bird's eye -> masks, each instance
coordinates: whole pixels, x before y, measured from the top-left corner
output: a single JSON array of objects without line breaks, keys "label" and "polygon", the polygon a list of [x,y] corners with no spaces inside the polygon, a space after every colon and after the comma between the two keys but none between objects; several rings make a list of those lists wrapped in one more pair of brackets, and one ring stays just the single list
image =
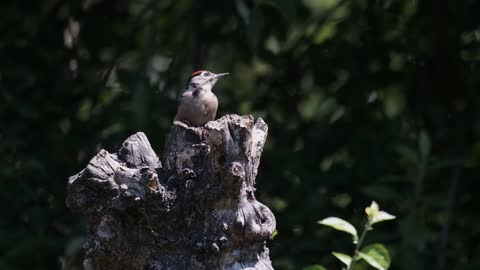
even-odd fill
[{"label": "bird's eye", "polygon": [[203,72],[203,76],[207,76],[208,74],[208,72]]}]

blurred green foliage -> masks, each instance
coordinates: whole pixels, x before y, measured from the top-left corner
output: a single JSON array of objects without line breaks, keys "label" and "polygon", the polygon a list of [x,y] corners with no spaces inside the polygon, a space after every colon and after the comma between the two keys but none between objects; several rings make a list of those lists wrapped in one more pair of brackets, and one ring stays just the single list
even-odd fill
[{"label": "blurred green foliage", "polygon": [[352,239],[335,235],[315,223],[323,216],[334,215],[350,220],[357,226],[364,221],[355,218],[368,202],[375,200],[398,217],[396,221],[381,227],[370,235],[369,241],[385,243],[392,253],[392,269],[480,269],[480,216],[475,202],[480,154],[480,15],[480,2],[473,0],[454,1],[386,0],[232,0],[228,1],[154,0],[11,1],[0,1],[0,177],[2,185],[0,189],[0,269],[60,269],[60,263],[78,250],[86,230],[85,220],[67,210],[64,202],[67,178],[81,169],[100,148],[114,151],[125,138],[140,129],[146,133],[157,152],[161,153],[165,137],[176,109],[176,98],[192,70],[200,68],[233,74],[215,88],[221,104],[219,115],[228,113],[251,114],[265,119],[271,128],[257,181],[259,198],[276,213],[278,234],[269,244],[275,269],[292,270],[319,263],[333,269],[342,267],[330,254],[330,250],[347,250]]}]

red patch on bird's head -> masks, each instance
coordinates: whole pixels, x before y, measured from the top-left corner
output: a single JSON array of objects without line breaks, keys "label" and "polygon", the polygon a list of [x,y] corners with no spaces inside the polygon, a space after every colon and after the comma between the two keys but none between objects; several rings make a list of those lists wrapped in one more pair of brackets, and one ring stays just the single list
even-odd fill
[{"label": "red patch on bird's head", "polygon": [[201,73],[207,71],[205,70],[200,70],[193,72],[191,75],[191,77],[194,77],[200,75]]}]

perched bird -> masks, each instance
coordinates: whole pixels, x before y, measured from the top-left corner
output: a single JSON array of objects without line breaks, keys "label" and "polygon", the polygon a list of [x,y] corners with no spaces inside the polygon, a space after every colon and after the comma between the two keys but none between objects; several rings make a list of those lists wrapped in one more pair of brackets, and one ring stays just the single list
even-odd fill
[{"label": "perched bird", "polygon": [[186,88],[179,101],[178,109],[174,121],[182,121],[194,126],[203,126],[208,122],[214,120],[215,118],[218,106],[218,102],[217,97],[213,94],[212,89],[219,78],[229,74],[227,73],[216,74],[205,70],[201,70],[192,73]]}]

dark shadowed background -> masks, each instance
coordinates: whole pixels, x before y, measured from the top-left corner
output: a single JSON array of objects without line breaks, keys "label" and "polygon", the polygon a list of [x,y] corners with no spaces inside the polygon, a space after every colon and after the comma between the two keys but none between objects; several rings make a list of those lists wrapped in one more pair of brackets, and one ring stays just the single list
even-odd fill
[{"label": "dark shadowed background", "polygon": [[382,241],[392,253],[392,269],[480,269],[480,218],[477,198],[480,154],[480,2],[473,0],[454,1],[386,0],[237,0],[233,1],[155,0],[83,0],[5,1],[0,1],[0,269],[59,269],[75,260],[87,230],[85,220],[67,210],[65,203],[67,177],[81,170],[101,147],[114,152],[122,141],[136,131],[144,131],[159,154],[162,150],[165,136],[176,110],[176,97],[193,70],[201,68],[217,72],[230,72],[231,76],[218,83],[215,90],[220,102],[219,116],[227,113],[248,114],[264,118],[270,128],[257,182],[259,200],[269,206],[276,214],[278,234],[269,244],[275,270],[296,270],[317,262],[335,270],[342,265],[330,254],[331,250],[352,253],[351,237],[316,224],[321,217],[336,216],[349,220],[358,227],[363,223],[363,209],[374,199],[384,209],[397,216],[397,220],[379,224],[366,242]]}]

